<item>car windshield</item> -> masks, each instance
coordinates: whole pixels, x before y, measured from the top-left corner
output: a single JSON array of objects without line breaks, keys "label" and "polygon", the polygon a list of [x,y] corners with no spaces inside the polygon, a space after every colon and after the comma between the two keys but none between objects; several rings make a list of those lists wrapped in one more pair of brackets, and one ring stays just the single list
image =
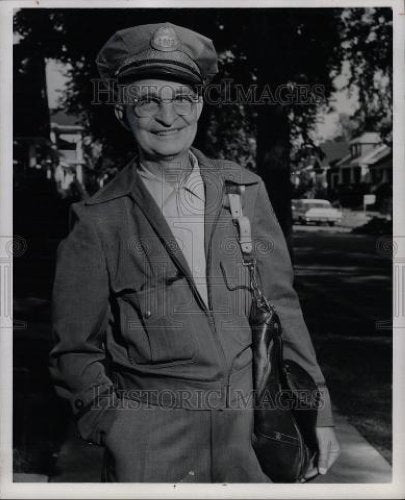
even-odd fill
[{"label": "car windshield", "polygon": [[331,207],[330,203],[326,201],[324,202],[318,201],[320,202],[313,201],[315,202],[305,203],[305,205],[304,205],[306,209],[319,208],[331,208]]}]

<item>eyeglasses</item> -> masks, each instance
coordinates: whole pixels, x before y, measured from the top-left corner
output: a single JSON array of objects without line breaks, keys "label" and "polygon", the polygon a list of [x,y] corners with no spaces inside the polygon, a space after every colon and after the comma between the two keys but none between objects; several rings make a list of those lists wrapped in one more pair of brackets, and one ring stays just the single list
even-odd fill
[{"label": "eyeglasses", "polygon": [[160,110],[163,102],[168,102],[172,103],[175,113],[181,116],[187,116],[191,115],[198,100],[198,97],[187,94],[184,95],[180,94],[173,97],[174,98],[161,99],[154,96],[148,96],[137,98],[135,98],[135,103],[131,106],[137,117],[148,117],[156,115]]}]

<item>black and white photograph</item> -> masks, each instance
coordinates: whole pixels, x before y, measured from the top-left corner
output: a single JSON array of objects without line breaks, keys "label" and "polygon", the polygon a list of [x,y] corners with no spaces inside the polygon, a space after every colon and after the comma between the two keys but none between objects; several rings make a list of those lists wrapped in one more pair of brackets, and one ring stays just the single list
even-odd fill
[{"label": "black and white photograph", "polygon": [[404,498],[403,395],[405,238],[404,209],[404,88],[403,63],[405,7],[402,1],[361,2],[207,3],[6,1],[1,8],[1,187],[2,191],[1,264],[1,497],[7,498],[114,498],[114,491],[122,498],[216,498],[277,498],[281,495],[298,498]]}]

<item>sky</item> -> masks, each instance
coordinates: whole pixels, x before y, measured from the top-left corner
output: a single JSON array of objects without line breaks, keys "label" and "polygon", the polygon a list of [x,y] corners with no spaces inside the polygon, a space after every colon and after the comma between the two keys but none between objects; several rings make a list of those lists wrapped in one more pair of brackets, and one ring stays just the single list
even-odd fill
[{"label": "sky", "polygon": [[342,88],[347,84],[349,76],[349,65],[347,60],[343,65],[341,74],[336,77],[333,82],[334,85],[337,90],[332,95],[331,100],[336,111],[330,113],[320,110],[314,130],[313,134],[313,138],[316,143],[321,143],[328,139],[333,139],[339,131],[339,114],[342,113],[352,116],[358,107],[358,94],[356,90],[349,97],[347,90]]},{"label": "sky", "polygon": [[[312,137],[315,143],[319,144],[328,139],[332,139],[338,134],[339,130],[338,117],[340,113],[344,113],[350,116],[354,113],[358,103],[356,93],[349,98],[347,91],[341,89],[346,83],[348,76],[348,65],[343,65],[342,74],[337,77],[334,81],[334,85],[338,89],[332,96],[335,111],[327,114],[324,110],[320,110],[318,114]],[[49,108],[53,109],[57,107],[59,98],[65,89],[68,78],[64,75],[68,69],[68,66],[57,61],[49,59],[46,65],[47,88]]]},{"label": "sky", "polygon": [[58,105],[58,100],[61,94],[64,90],[66,86],[68,79],[65,74],[69,67],[65,64],[63,64],[55,60],[48,59],[46,63],[46,77],[48,100],[48,104],[51,109],[55,109]]}]

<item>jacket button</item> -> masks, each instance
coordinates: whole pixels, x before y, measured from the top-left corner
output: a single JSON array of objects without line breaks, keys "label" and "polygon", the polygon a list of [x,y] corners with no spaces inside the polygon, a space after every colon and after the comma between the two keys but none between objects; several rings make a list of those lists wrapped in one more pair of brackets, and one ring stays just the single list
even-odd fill
[{"label": "jacket button", "polygon": [[146,319],[150,318],[151,316],[151,312],[152,311],[149,310],[145,311],[144,316]]},{"label": "jacket button", "polygon": [[81,409],[83,407],[84,403],[81,399],[76,399],[74,403],[74,404],[76,408],[77,409]]}]

